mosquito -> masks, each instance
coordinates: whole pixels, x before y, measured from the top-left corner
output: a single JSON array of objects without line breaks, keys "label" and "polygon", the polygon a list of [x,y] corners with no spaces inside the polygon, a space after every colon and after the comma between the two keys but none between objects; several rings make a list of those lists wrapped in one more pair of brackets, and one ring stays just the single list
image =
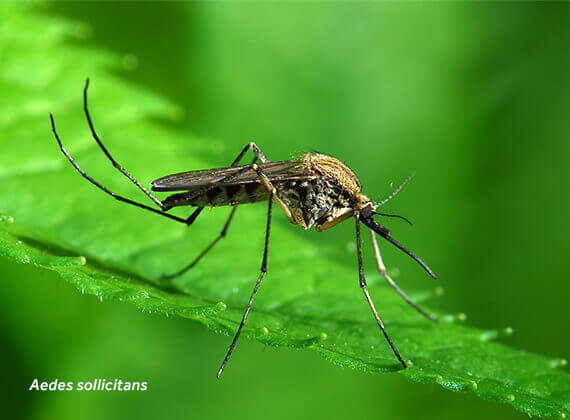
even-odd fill
[{"label": "mosquito", "polygon": [[[87,93],[89,82],[87,78],[83,93],[83,109],[93,138],[114,167],[138,187],[158,208],[146,205],[114,193],[87,174],[75,161],[64,147],[57,132],[53,116],[50,112],[51,127],[62,153],[82,176],[101,190],[119,201],[147,210],[188,226],[192,225],[206,206],[231,206],[232,210],[219,235],[190,263],[178,271],[163,278],[171,279],[181,275],[196,265],[227,233],[238,205],[264,201],[268,202],[263,255],[259,274],[237,330],[217,374],[220,377],[235,347],[267,269],[269,242],[274,201],[278,205],[288,221],[306,230],[313,227],[318,231],[327,230],[350,218],[354,218],[356,238],[359,283],[376,321],[390,348],[403,367],[407,365],[390,338],[369,294],[363,268],[361,237],[361,222],[369,229],[378,270],[392,288],[411,306],[430,321],[437,323],[436,319],[410,300],[388,274],[380,253],[376,235],[380,236],[415,260],[431,277],[436,278],[432,270],[416,255],[394,239],[388,229],[374,220],[374,216],[398,217],[410,222],[401,216],[377,212],[376,210],[396,196],[411,179],[413,174],[383,200],[376,203],[361,192],[361,185],[354,173],[337,158],[318,153],[306,153],[293,160],[270,162],[253,141],[244,147],[229,167],[190,171],[171,175],[154,180],[151,184],[151,190],[161,192],[176,192],[161,201],[132,176],[113,158],[96,133],[87,105]],[[192,206],[197,208],[186,218],[182,218],[166,212],[177,206]],[[255,155],[250,165],[239,165],[248,151]]]}]

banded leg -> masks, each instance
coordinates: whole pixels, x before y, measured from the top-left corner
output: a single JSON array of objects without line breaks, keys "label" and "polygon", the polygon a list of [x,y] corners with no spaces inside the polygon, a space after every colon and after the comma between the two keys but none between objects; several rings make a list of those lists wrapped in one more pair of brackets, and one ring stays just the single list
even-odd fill
[{"label": "banded leg", "polygon": [[268,202],[268,212],[266,228],[264,251],[260,272],[259,276],[249,300],[237,331],[234,337],[226,355],[216,375],[219,380],[224,368],[228,361],[240,335],[252,305],[253,301],[260,286],[262,280],[267,270],[268,249],[271,224],[273,197],[273,191]]},{"label": "banded leg", "polygon": [[361,240],[360,229],[360,215],[357,213],[355,213],[356,227],[356,236],[357,248],[359,271],[359,276],[360,286],[363,291],[375,318],[380,328],[392,350],[399,361],[400,361],[404,368],[407,368],[407,366],[394,345],[391,340],[386,331],[384,325],[375,308],[371,298],[368,291],[364,273],[362,258]]},{"label": "banded leg", "polygon": [[433,322],[438,323],[437,319],[436,319],[427,313],[417,305],[409,299],[409,298],[391,278],[387,273],[385,266],[382,259],[376,237],[373,231],[370,230],[374,251],[378,269],[380,273],[386,280],[408,304],[429,320]]}]

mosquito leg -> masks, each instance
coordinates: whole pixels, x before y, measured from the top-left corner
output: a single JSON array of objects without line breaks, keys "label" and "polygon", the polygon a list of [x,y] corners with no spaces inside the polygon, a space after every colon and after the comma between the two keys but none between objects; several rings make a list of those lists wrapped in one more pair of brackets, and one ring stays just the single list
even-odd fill
[{"label": "mosquito leg", "polygon": [[251,142],[247,145],[246,145],[236,160],[232,166],[236,166],[235,165],[247,151],[247,150],[251,150],[255,155],[258,160],[262,163],[264,163],[269,162],[269,161],[261,151],[259,147],[257,146],[255,142]]},{"label": "mosquito leg", "polygon": [[437,319],[431,316],[413,302],[408,297],[391,278],[387,273],[385,266],[382,259],[376,237],[374,232],[370,230],[374,251],[378,268],[380,273],[387,281],[407,303],[428,319],[433,322],[438,323]]},{"label": "mosquito leg", "polygon": [[217,373],[217,378],[220,378],[223,370],[229,359],[239,337],[242,329],[245,323],[255,297],[262,280],[267,270],[268,249],[271,224],[272,210],[273,198],[272,200],[273,193],[272,191],[268,204],[268,212],[266,229],[264,251],[260,272],[260,274],[253,290],[239,326],[227,353]]},{"label": "mosquito leg", "polygon": [[[170,280],[179,276],[195,266],[215,245],[219,240],[225,237],[238,207],[234,206],[220,234],[190,263],[187,266],[173,274],[162,276],[162,279]],[[256,147],[254,143],[250,143],[243,149],[231,165],[231,167],[237,166],[248,150],[250,150],[252,144]],[[189,226],[196,219],[204,208],[204,207],[199,207],[186,219]],[[253,158],[252,165],[260,158],[257,155]],[[261,153],[261,157],[267,160]]]},{"label": "mosquito leg", "polygon": [[179,276],[183,274],[192,268],[215,246],[218,241],[226,236],[229,227],[232,221],[237,208],[238,207],[234,206],[221,232],[194,260],[185,267],[178,271],[172,274],[162,276],[161,278],[165,280],[170,280]]},{"label": "mosquito leg", "polygon": [[356,236],[357,248],[359,271],[359,276],[360,286],[363,291],[375,318],[380,328],[392,350],[399,361],[400,361],[404,368],[407,368],[407,366],[394,345],[391,340],[386,331],[384,325],[375,308],[371,298],[368,291],[364,273],[362,258],[361,240],[360,229],[360,217],[358,213],[355,213],[356,227]]},{"label": "mosquito leg", "polygon": [[256,164],[252,164],[252,169],[255,170],[260,178],[261,182],[267,190],[271,194],[270,199],[274,199],[276,201],[280,208],[287,218],[290,221],[294,219],[292,214],[288,207],[278,195],[276,189],[273,185],[269,179]]},{"label": "mosquito leg", "polygon": [[93,137],[101,149],[110,161],[114,167],[120,171],[124,175],[129,179],[146,195],[162,209],[162,202],[155,197],[133,177],[117,162],[115,160],[101,141],[96,132],[91,118],[88,109],[87,93],[89,84],[89,78],[87,78],[83,93],[84,105],[84,112]]},{"label": "mosquito leg", "polygon": [[116,194],[108,189],[85,173],[81,167],[76,163],[64,147],[56,130],[55,122],[52,113],[50,116],[52,131],[62,152],[74,167],[84,178],[103,191],[119,201],[124,202],[160,215],[182,223],[187,224],[187,219],[181,218],[161,211],[157,209],[134,201]]}]

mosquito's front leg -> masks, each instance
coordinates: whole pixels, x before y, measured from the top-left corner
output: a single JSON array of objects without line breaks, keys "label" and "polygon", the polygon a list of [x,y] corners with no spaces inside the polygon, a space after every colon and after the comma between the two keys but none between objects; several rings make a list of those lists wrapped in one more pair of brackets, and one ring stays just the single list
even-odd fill
[{"label": "mosquito's front leg", "polygon": [[409,298],[391,278],[387,273],[386,268],[383,262],[375,234],[372,230],[370,230],[374,251],[378,269],[380,273],[386,280],[397,292],[407,303],[428,319],[433,322],[438,323],[437,319],[434,318],[430,315],[409,299]]},{"label": "mosquito's front leg", "polygon": [[359,213],[355,213],[356,227],[357,257],[358,255],[359,280],[360,284],[378,325],[395,355],[404,367],[407,368],[407,366],[396,348],[389,337],[382,321],[378,314],[367,289],[367,285],[364,274],[362,256],[360,228],[360,217]]}]

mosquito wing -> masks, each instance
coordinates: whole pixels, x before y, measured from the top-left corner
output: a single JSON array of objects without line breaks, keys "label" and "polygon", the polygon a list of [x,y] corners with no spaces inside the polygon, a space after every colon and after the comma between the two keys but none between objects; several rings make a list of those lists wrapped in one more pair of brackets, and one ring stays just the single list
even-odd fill
[{"label": "mosquito wing", "polygon": [[[188,191],[216,186],[221,187],[231,185],[253,183],[259,182],[259,177],[256,171],[252,170],[252,165],[242,165],[240,166],[201,170],[192,171],[175,174],[154,180],[151,184],[154,191]],[[256,164],[272,182],[309,180],[314,178],[296,161],[282,161],[280,162],[270,162]]]}]

